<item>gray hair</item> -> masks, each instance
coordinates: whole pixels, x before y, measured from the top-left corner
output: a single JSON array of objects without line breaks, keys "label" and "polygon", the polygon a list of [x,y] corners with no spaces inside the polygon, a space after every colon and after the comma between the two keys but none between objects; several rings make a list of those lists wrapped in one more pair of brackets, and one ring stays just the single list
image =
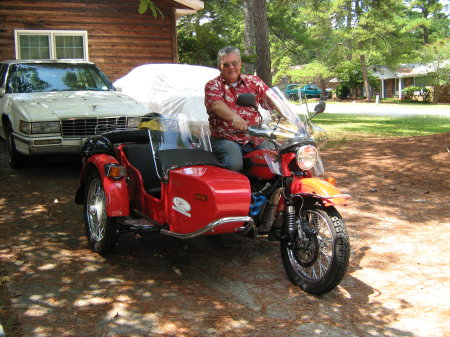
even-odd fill
[{"label": "gray hair", "polygon": [[240,50],[237,48],[232,46],[228,46],[219,50],[217,57],[217,67],[220,67],[222,62],[222,58],[226,55],[232,54],[236,54],[239,58],[239,61],[242,62],[241,57]]}]

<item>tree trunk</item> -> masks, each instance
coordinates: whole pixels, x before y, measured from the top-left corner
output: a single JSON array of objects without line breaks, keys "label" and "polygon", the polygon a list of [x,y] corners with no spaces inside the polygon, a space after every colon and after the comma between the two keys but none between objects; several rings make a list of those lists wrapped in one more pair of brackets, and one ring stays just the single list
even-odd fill
[{"label": "tree trunk", "polygon": [[425,45],[429,43],[429,31],[427,27],[426,26],[422,26],[423,30],[423,44],[425,44]]},{"label": "tree trunk", "polygon": [[364,81],[364,85],[366,94],[367,102],[370,102],[370,97],[371,93],[370,90],[370,86],[368,77],[367,70],[365,62],[365,55],[360,55],[360,61],[363,77]]},{"label": "tree trunk", "polygon": [[257,74],[269,87],[272,85],[271,66],[269,46],[268,32],[267,11],[266,0],[254,0],[253,4],[255,28],[256,50],[257,56],[257,63],[256,68]]},{"label": "tree trunk", "polygon": [[326,82],[324,78],[320,77],[319,82],[319,86],[322,91],[321,97],[319,98],[324,99],[326,100],[328,97],[327,98],[326,87]]},{"label": "tree trunk", "polygon": [[[346,20],[346,27],[349,32],[352,28],[353,15],[352,10],[352,1],[347,1],[345,4],[347,13]],[[347,55],[347,60],[351,61],[352,59],[352,40],[350,37],[347,41],[348,49],[349,49]]]},{"label": "tree trunk", "polygon": [[254,14],[252,6],[253,4],[253,0],[244,0],[244,45],[245,43],[244,55],[248,57],[246,57],[246,62],[244,62],[244,73],[249,74],[254,74],[255,70],[254,58],[255,52],[255,27]]}]

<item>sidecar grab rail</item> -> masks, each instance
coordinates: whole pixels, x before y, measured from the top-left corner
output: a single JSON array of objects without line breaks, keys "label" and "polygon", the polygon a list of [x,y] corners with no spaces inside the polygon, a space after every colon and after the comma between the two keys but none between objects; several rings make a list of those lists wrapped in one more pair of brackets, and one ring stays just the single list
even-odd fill
[{"label": "sidecar grab rail", "polygon": [[160,233],[178,238],[184,239],[188,239],[196,237],[213,230],[215,228],[224,224],[234,222],[247,222],[247,225],[243,227],[239,227],[239,232],[243,231],[244,232],[249,230],[253,227],[256,231],[253,218],[248,216],[238,216],[236,217],[227,217],[216,220],[210,223],[204,227],[194,232],[190,233],[178,233],[165,229],[161,229]]}]

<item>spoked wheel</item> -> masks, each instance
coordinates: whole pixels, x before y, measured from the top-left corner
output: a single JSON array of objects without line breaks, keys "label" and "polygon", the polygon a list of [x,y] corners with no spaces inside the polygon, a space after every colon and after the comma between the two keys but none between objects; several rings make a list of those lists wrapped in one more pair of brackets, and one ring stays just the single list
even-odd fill
[{"label": "spoked wheel", "polygon": [[[290,243],[285,240],[281,242],[281,253],[283,264],[290,280],[295,284],[299,286],[305,291],[312,294],[320,295],[332,290],[337,286],[344,276],[348,265],[350,253],[350,246],[348,236],[345,225],[338,211],[332,207],[325,208],[312,208],[303,210],[301,216],[306,223],[303,239],[300,235],[298,229],[295,235],[295,242]],[[300,226],[300,221],[297,221],[297,225]]]},{"label": "spoked wheel", "polygon": [[84,212],[86,232],[92,250],[100,254],[104,254],[110,252],[115,246],[118,238],[117,229],[117,223],[116,218],[107,216],[106,211],[106,197],[102,182],[98,172],[94,171],[89,177],[85,194],[84,207]]}]

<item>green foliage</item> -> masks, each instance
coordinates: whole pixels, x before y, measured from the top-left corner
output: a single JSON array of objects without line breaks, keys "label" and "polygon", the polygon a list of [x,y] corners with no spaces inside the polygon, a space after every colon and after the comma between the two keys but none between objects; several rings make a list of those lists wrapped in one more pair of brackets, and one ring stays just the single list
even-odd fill
[{"label": "green foliage", "polygon": [[407,99],[412,99],[414,95],[416,92],[420,92],[421,88],[416,86],[411,86],[404,88],[402,91],[402,96]]},{"label": "green foliage", "polygon": [[[348,94],[346,90],[352,89],[356,93],[356,89],[360,87],[363,83],[363,78],[361,66],[357,60],[352,61],[345,61],[336,66],[335,71],[335,75],[341,82],[341,83],[345,89],[342,89],[342,95],[336,94],[339,98],[343,99],[347,97],[349,93]],[[373,76],[369,75],[369,82],[372,88],[377,88],[380,82]]]},{"label": "green foliage", "polygon": [[[363,83],[361,67],[359,56],[364,54],[367,68],[381,64],[395,67],[402,63],[416,62],[425,58],[424,53],[433,56],[442,53],[442,49],[433,53],[430,46],[443,41],[450,35],[448,16],[443,11],[442,0],[357,0],[267,0],[271,64],[274,71],[273,82],[277,83],[287,76],[291,77],[293,81],[313,82],[317,79],[338,78],[344,81],[353,91]],[[235,45],[243,50],[244,44],[244,13],[242,0],[204,0],[205,9],[195,14],[183,17],[177,21],[180,62],[215,66],[217,50],[226,45]],[[428,43],[424,44],[424,33],[428,31]],[[248,61],[255,63],[256,59],[253,54]],[[378,85],[378,81],[369,80],[372,86]],[[292,66],[303,66],[299,69],[292,71]]]},{"label": "green foliage", "polygon": [[178,42],[179,49],[178,51],[180,62],[184,63],[202,65],[216,67],[216,59],[218,50],[223,47],[229,45],[234,45],[242,49],[243,47],[243,14],[241,5],[238,1],[234,0],[221,1],[217,0],[204,0],[205,8],[197,13],[185,16],[178,20],[177,24]]},{"label": "green foliage", "polygon": [[426,45],[426,44],[434,42],[446,36],[449,36],[450,31],[449,28],[449,20],[447,15],[443,11],[443,3],[439,0],[405,0],[406,10],[405,12],[408,19],[407,26],[406,26],[409,31],[417,40]]},{"label": "green foliage", "polygon": [[280,82],[284,77],[288,76],[289,68],[292,64],[292,59],[288,56],[283,56],[278,62],[278,68],[276,73],[273,78],[273,82],[276,83]]},{"label": "green foliage", "polygon": [[314,83],[318,82],[323,79],[327,79],[331,77],[332,73],[328,67],[323,63],[316,61],[314,61],[298,69],[290,69],[286,71],[287,75],[291,78],[291,82],[306,83]]},{"label": "green foliage", "polygon": [[430,90],[427,88],[423,88],[415,86],[411,86],[404,88],[402,91],[402,98],[406,100],[418,100],[424,102],[429,102],[430,98]]},{"label": "green foliage", "polygon": [[140,0],[139,6],[138,10],[139,14],[143,14],[147,12],[148,9],[150,9],[152,13],[155,18],[159,15],[161,15],[162,18],[163,16],[163,15],[159,8],[155,5],[153,1],[149,0]]},{"label": "green foliage", "polygon": [[340,84],[336,89],[335,91],[336,97],[340,99],[344,99],[348,98],[348,97],[350,93],[350,88],[348,85],[344,84]]},{"label": "green foliage", "polygon": [[446,86],[450,85],[450,39],[445,38],[426,45],[417,52],[416,53],[416,61],[428,64],[434,69],[427,76],[429,83],[434,88],[433,97],[434,101],[437,101],[440,96],[446,92]]}]

